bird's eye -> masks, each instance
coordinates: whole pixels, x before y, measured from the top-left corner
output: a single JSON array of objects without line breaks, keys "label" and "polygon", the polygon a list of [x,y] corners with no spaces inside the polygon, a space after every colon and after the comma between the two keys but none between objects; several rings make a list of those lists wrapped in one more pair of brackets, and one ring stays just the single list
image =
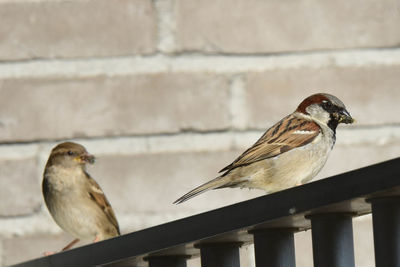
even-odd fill
[{"label": "bird's eye", "polygon": [[74,154],[72,151],[68,151],[67,154],[71,156]]}]

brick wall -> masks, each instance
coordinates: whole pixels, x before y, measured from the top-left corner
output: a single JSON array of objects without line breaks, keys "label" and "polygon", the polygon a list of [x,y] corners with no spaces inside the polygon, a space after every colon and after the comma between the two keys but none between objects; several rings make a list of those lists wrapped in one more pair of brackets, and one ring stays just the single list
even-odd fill
[{"label": "brick wall", "polygon": [[[174,200],[194,187],[216,176],[217,172],[257,139],[267,127],[292,111],[303,98],[314,92],[330,92],[343,100],[358,123],[353,126],[341,126],[338,130],[337,145],[318,179],[399,156],[400,148],[400,47],[400,2],[396,0],[309,1],[209,0],[98,0],[94,1],[64,0],[0,0],[0,265],[6,265],[41,256],[44,251],[58,250],[70,240],[51,219],[43,203],[40,187],[44,165],[52,147],[63,140],[76,140],[98,157],[98,162],[88,170],[101,184],[114,208],[122,229],[126,233],[262,195],[261,191],[233,189],[213,191],[178,206],[171,204]],[[355,219],[356,262],[360,267],[374,266],[370,217]],[[299,267],[312,265],[310,231],[296,235],[297,262]],[[246,247],[241,252],[244,266],[252,266],[252,247]],[[190,260],[190,266],[199,266],[197,260]]]}]

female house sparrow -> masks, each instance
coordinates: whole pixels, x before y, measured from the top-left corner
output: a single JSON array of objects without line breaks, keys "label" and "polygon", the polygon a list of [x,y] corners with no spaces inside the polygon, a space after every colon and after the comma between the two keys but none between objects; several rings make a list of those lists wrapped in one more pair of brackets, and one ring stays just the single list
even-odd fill
[{"label": "female house sparrow", "polygon": [[221,170],[222,175],[194,189],[175,201],[174,203],[181,203],[208,190],[229,187],[242,187],[261,189],[271,193],[308,182],[322,169],[335,142],[335,133],[338,123],[353,123],[353,120],[342,101],[330,94],[319,93],[310,96],[304,100],[293,113],[287,116],[266,131],[256,143],[242,154],[232,163]]},{"label": "female house sparrow", "polygon": [[113,237],[120,235],[118,223],[112,208],[99,185],[86,171],[86,163],[94,164],[94,156],[89,154],[84,147],[78,144],[70,142],[66,142],[58,145],[53,149],[45,167],[42,188],[45,202],[50,213],[58,225],[64,230],[76,238],[62,250],[68,249],[81,239],[98,241]]}]

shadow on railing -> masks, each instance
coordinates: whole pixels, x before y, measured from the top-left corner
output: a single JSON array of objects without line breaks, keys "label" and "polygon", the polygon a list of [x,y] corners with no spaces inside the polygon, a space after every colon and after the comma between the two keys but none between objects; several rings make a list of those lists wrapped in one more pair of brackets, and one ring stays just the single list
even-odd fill
[{"label": "shadow on railing", "polygon": [[400,157],[392,160],[363,168],[304,185],[239,203],[118,237],[16,265],[22,267],[41,266],[121,266],[184,267],[188,258],[201,256],[202,267],[233,267],[240,266],[239,257],[239,247],[254,243],[255,247],[255,259],[257,267],[295,267],[294,233],[312,228],[314,267],[354,267],[354,256],[352,218],[372,212],[376,267],[400,267]]}]

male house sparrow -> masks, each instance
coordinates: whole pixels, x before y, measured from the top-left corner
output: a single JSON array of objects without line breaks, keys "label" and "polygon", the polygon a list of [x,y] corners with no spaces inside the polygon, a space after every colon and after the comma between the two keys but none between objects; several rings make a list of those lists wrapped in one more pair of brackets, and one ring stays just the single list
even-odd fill
[{"label": "male house sparrow", "polygon": [[70,142],[65,142],[56,146],[52,151],[45,167],[42,188],[45,202],[50,213],[58,225],[64,230],[76,238],[62,250],[70,249],[80,239],[98,241],[113,237],[120,235],[118,223],[112,208],[99,185],[86,171],[86,163],[94,164],[94,156],[89,154],[84,147],[78,144]]},{"label": "male house sparrow", "polygon": [[174,203],[180,203],[206,191],[213,189],[229,187],[242,187],[261,189],[271,193],[308,182],[322,169],[335,142],[335,133],[338,123],[353,123],[353,119],[341,101],[333,95],[323,93],[319,93],[310,96],[303,101],[293,113],[287,116],[266,131],[256,143],[242,154],[232,163],[221,170],[222,175],[194,189],[175,201]]}]

